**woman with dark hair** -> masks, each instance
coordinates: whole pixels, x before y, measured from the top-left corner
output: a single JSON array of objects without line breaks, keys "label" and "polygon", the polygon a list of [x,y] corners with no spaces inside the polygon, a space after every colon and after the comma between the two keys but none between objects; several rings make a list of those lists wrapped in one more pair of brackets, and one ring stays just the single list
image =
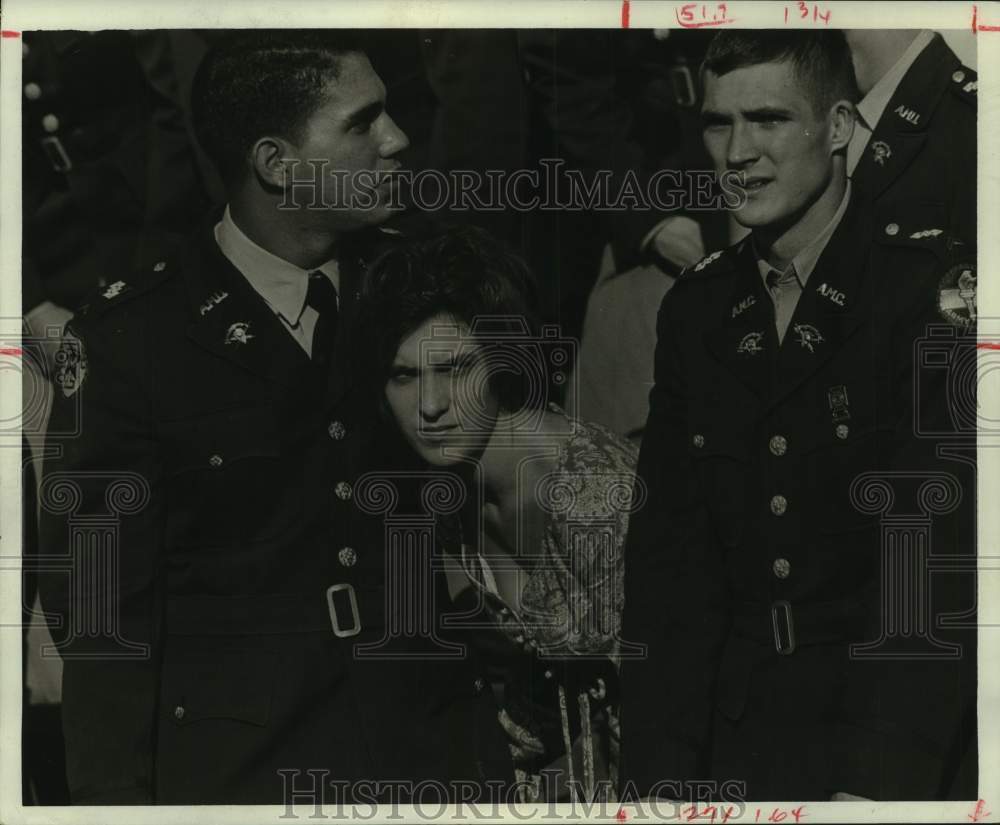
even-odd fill
[{"label": "woman with dark hair", "polygon": [[[459,477],[466,495],[457,515],[439,517],[437,534],[447,553],[458,559],[508,656],[500,719],[509,734],[518,779],[534,778],[535,798],[564,797],[567,792],[612,796],[617,762],[616,680],[622,600],[623,546],[633,495],[635,448],[603,428],[569,418],[558,406],[548,403],[550,381],[558,383],[571,362],[568,343],[535,324],[533,310],[534,285],[523,262],[483,231],[464,227],[395,247],[373,264],[362,289],[359,334],[365,336],[358,367],[376,397],[387,425],[386,444],[400,436],[425,466],[448,469]],[[561,770],[559,788],[540,788],[539,775],[546,766]]]}]

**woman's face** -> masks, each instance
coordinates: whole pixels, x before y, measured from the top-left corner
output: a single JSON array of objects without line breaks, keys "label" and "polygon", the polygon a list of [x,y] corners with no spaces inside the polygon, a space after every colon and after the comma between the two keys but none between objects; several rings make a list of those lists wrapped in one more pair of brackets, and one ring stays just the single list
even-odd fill
[{"label": "woman's face", "polygon": [[490,370],[482,348],[469,333],[468,326],[446,314],[440,314],[427,320],[402,340],[391,367],[385,389],[385,398],[399,429],[416,452],[429,463],[440,466],[458,463],[465,457],[476,457],[482,453],[494,429],[499,411],[499,402],[489,386]]}]

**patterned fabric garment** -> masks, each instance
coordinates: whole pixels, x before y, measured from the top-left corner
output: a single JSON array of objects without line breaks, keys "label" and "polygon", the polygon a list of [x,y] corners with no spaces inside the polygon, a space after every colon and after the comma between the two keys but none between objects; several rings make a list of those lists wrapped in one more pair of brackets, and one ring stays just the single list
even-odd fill
[{"label": "patterned fabric garment", "polygon": [[[566,799],[581,795],[611,798],[618,776],[617,670],[623,597],[623,548],[633,501],[634,472],[637,448],[602,426],[567,418],[573,424],[571,433],[560,442],[553,467],[536,486],[537,501],[546,517],[539,552],[522,575],[519,607],[506,602],[498,591],[490,564],[462,535],[457,519],[441,526],[450,546],[459,550],[465,572],[482,595],[487,613],[511,649],[522,651],[507,668],[500,721],[509,736],[517,779],[535,782],[536,794],[526,793],[526,799]],[[539,779],[542,769],[561,771],[556,788],[541,788]],[[574,759],[568,764],[564,754],[572,748]],[[559,407],[550,406],[551,411],[566,415]]]}]

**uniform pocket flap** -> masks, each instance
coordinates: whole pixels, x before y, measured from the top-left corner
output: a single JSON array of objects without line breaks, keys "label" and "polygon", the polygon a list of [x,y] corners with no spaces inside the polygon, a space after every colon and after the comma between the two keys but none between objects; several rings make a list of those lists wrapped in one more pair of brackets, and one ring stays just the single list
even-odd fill
[{"label": "uniform pocket flap", "polygon": [[168,666],[175,675],[164,691],[164,701],[170,704],[167,709],[178,726],[185,726],[212,719],[234,720],[258,726],[266,726],[270,713],[275,675],[278,671],[277,653],[256,649],[200,650],[199,652],[180,655]]},{"label": "uniform pocket flap", "polygon": [[168,474],[200,470],[222,472],[244,460],[256,458],[279,458],[280,446],[276,437],[272,412],[268,409],[236,409],[161,425],[164,448],[164,462]]}]

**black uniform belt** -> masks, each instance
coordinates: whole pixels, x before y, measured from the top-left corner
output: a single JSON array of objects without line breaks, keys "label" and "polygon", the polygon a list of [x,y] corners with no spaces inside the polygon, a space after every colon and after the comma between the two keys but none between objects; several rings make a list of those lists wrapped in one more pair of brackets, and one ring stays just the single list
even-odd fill
[{"label": "black uniform belt", "polygon": [[858,640],[864,629],[864,614],[859,604],[841,601],[793,604],[784,599],[769,603],[738,603],[733,610],[733,632],[738,636],[764,644],[773,644],[778,653],[785,655],[791,654],[798,647],[805,645],[844,642]]},{"label": "black uniform belt", "polygon": [[167,635],[248,635],[330,632],[339,637],[349,637],[359,634],[363,626],[385,626],[384,590],[366,590],[359,594],[351,584],[336,584],[323,591],[303,594],[256,595],[232,597],[192,597],[167,599],[166,629]]}]

